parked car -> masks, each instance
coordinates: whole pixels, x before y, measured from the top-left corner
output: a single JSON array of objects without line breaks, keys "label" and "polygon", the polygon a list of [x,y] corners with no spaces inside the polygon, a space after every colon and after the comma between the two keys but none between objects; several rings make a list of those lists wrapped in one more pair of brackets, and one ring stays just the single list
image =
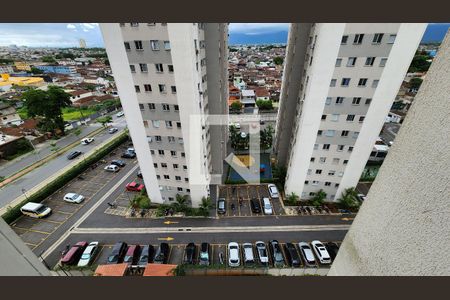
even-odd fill
[{"label": "parked car", "polygon": [[143,177],[142,172],[139,170],[137,173],[137,177],[142,179]]},{"label": "parked car", "polygon": [[111,165],[115,165],[119,167],[123,167],[127,164],[122,160],[113,160],[112,162],[111,160]]},{"label": "parked car", "polygon": [[123,158],[135,158],[136,156],[135,152],[127,151],[126,151],[120,156]]},{"label": "parked car", "polygon": [[112,172],[117,172],[121,169],[116,165],[111,164],[111,165],[106,166],[104,169],[105,171]]},{"label": "parked car", "polygon": [[119,111],[121,112],[116,113],[116,117],[123,117],[124,116],[124,112],[123,111]]},{"label": "parked car", "polygon": [[300,256],[299,256],[294,244],[290,243],[287,243],[284,245],[285,249],[285,253],[288,264],[292,267],[300,267],[301,263]]},{"label": "parked car", "polygon": [[73,265],[77,264],[82,254],[86,247],[87,247],[88,243],[84,241],[82,241],[77,243],[69,249],[69,250],[64,256],[61,260],[60,263],[63,265]]},{"label": "parked car", "polygon": [[259,200],[255,198],[254,198],[252,199],[251,199],[250,203],[251,209],[253,213],[261,213],[261,206]]},{"label": "parked car", "polygon": [[199,262],[200,265],[204,265],[208,266],[210,264],[209,251],[210,247],[209,243],[203,242],[200,247]]},{"label": "parked car", "polygon": [[129,147],[129,149],[128,147],[126,151],[128,152],[135,153],[135,149],[133,147]]},{"label": "parked car", "polygon": [[273,213],[272,206],[270,202],[269,198],[263,198],[263,204],[264,214],[268,215],[272,215]]},{"label": "parked car", "polygon": [[128,248],[124,258],[123,262],[128,264],[129,265],[136,265],[138,261],[140,253],[140,245],[130,245]]},{"label": "parked car", "polygon": [[361,203],[365,201],[366,200],[366,196],[363,194],[357,194],[357,198]]},{"label": "parked car", "polygon": [[240,266],[239,246],[237,242],[230,242],[228,245],[228,265],[231,267],[236,267]]},{"label": "parked car", "polygon": [[28,203],[21,207],[20,210],[22,214],[35,218],[42,218],[47,216],[51,214],[52,210],[48,207],[40,203],[30,202],[28,202]]},{"label": "parked car", "polygon": [[319,260],[320,263],[325,264],[330,264],[331,262],[331,258],[328,252],[325,247],[320,241],[316,240],[311,242],[312,247],[314,251],[314,252]]},{"label": "parked car", "polygon": [[225,198],[219,198],[217,202],[217,210],[218,214],[225,214],[226,212],[226,205]]},{"label": "parked car", "polygon": [[126,190],[129,191],[135,191],[139,192],[143,190],[145,186],[142,184],[140,184],[136,182],[131,182],[126,185]]},{"label": "parked car", "polygon": [[337,255],[339,248],[339,247],[336,243],[332,242],[329,242],[325,244],[325,248],[326,248],[329,254],[331,259],[334,260]]},{"label": "parked car", "polygon": [[242,244],[243,250],[243,260],[245,264],[253,264],[255,261],[253,251],[253,245],[250,243],[244,243]]},{"label": "parked car", "polygon": [[81,203],[85,198],[85,197],[79,194],[75,193],[68,193],[64,196],[63,200],[70,203]]},{"label": "parked car", "polygon": [[268,265],[269,261],[269,259],[266,245],[265,244],[263,241],[257,241],[255,244],[259,259],[261,264],[266,265]]},{"label": "parked car", "polygon": [[72,152],[67,155],[67,159],[71,160],[77,157],[83,153],[80,151],[74,151]]},{"label": "parked car", "polygon": [[119,242],[114,245],[112,250],[107,260],[107,264],[117,264],[122,262],[123,260],[124,255],[126,254],[127,248],[128,248],[126,243],[124,242]]},{"label": "parked car", "polygon": [[279,195],[278,190],[275,184],[268,184],[268,188],[270,196],[270,197],[275,198],[279,198]]},{"label": "parked car", "polygon": [[109,134],[112,134],[118,131],[118,128],[112,127],[108,129]]},{"label": "parked car", "polygon": [[93,142],[94,140],[94,138],[85,138],[81,140],[81,144],[83,145],[87,145]]},{"label": "parked car", "polygon": [[142,247],[142,250],[137,264],[140,266],[146,266],[149,262],[150,264],[152,257],[153,259],[154,251],[154,247],[151,245],[146,245]]},{"label": "parked car", "polygon": [[299,242],[298,245],[300,252],[307,266],[314,266],[316,265],[316,261],[312,250],[309,244],[305,242]]},{"label": "parked car", "polygon": [[186,245],[184,253],[183,262],[185,264],[194,264],[195,255],[196,251],[196,245],[192,242]]},{"label": "parked car", "polygon": [[164,242],[162,243],[161,243],[158,249],[157,249],[153,260],[155,264],[166,264],[167,262],[168,257],[170,248],[169,244]]},{"label": "parked car", "polygon": [[271,240],[269,243],[269,248],[271,252],[274,267],[283,267],[285,263],[284,264],[284,260],[281,248],[279,242],[276,240]]},{"label": "parked car", "polygon": [[82,254],[80,259],[78,263],[78,266],[81,267],[88,266],[94,259],[98,251],[98,244],[100,244],[96,241],[90,243],[89,244],[86,248]]}]

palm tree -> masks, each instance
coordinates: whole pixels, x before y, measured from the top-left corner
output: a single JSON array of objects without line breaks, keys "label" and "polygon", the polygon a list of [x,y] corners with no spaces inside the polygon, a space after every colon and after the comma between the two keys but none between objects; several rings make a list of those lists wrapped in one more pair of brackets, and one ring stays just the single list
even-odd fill
[{"label": "palm tree", "polygon": [[341,198],[338,199],[339,204],[343,207],[346,208],[351,208],[358,207],[360,204],[358,200],[357,195],[358,194],[355,188],[353,187],[351,188],[347,188],[342,194]]},{"label": "palm tree", "polygon": [[286,199],[286,203],[290,205],[296,205],[297,202],[299,198],[297,194],[293,192],[291,194],[287,195]]},{"label": "palm tree", "polygon": [[184,195],[176,194],[176,203],[174,203],[174,207],[176,211],[180,212],[185,210],[187,207],[187,195]]},{"label": "palm tree", "polygon": [[324,189],[320,189],[314,196],[312,200],[311,201],[312,205],[318,207],[316,206],[321,206],[324,202],[325,199],[327,195],[327,193],[322,190]]},{"label": "palm tree", "polygon": [[202,197],[202,201],[199,207],[199,210],[203,212],[205,215],[209,215],[209,211],[212,207],[212,203],[210,197]]}]

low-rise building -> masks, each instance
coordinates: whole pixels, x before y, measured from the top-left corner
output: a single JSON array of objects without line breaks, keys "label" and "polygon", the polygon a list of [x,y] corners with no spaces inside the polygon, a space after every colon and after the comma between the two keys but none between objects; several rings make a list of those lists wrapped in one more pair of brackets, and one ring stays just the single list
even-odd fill
[{"label": "low-rise building", "polygon": [[67,65],[59,66],[61,65],[37,65],[34,67],[44,72],[45,73],[50,73],[63,74],[67,75],[74,76],[77,74],[76,69],[75,67]]},{"label": "low-rise building", "polygon": [[255,91],[253,90],[242,90],[242,95],[241,102],[243,103],[244,107],[255,107]]},{"label": "low-rise building", "polygon": [[8,125],[6,124],[10,123],[14,124],[14,122],[22,122],[22,121],[16,110],[12,105],[2,102],[0,102],[0,113],[1,123],[4,125]]}]

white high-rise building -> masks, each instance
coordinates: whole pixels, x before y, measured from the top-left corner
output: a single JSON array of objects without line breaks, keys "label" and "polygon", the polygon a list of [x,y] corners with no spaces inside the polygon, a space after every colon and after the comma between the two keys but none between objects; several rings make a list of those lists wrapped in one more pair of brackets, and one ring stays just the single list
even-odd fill
[{"label": "white high-rise building", "polygon": [[315,23],[313,24],[292,24],[289,33],[279,110],[275,148],[278,164],[287,167],[285,190],[287,194],[294,192],[303,199],[311,198],[321,188],[326,192],[328,201],[337,200],[344,189],[356,186],[396,95],[426,28],[426,24],[400,23],[345,23],[333,24]]},{"label": "white high-rise building", "polygon": [[[226,148],[227,128],[223,126],[209,126],[204,120],[210,114],[227,115],[227,98],[228,93],[227,78],[227,50],[228,25],[221,23],[122,23],[118,24],[100,24],[102,33],[115,80],[148,194],[153,203],[173,202],[177,194],[190,196],[193,207],[201,203],[201,198],[209,196],[211,178],[210,174],[222,174]],[[190,124],[198,121],[198,134],[192,134]],[[191,146],[199,150],[191,156]],[[190,116],[200,116],[194,122]]]},{"label": "white high-rise building", "polygon": [[79,39],[79,47],[84,49],[84,48],[88,47],[86,45],[86,41],[83,39]]}]

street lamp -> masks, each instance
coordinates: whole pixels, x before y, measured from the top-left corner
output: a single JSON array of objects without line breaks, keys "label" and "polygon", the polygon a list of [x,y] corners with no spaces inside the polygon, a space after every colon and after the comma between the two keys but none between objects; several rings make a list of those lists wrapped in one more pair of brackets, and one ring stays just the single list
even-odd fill
[{"label": "street lamp", "polygon": [[21,189],[21,190],[27,201],[29,200],[26,193],[26,189],[24,188]]}]

